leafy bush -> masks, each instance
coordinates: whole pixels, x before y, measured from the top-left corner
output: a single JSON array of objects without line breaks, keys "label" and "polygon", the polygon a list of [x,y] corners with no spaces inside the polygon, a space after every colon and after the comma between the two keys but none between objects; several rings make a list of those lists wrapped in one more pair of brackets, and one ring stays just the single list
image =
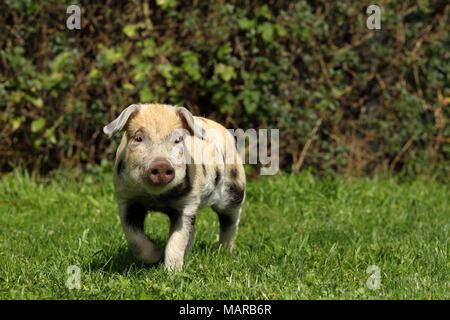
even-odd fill
[{"label": "leafy bush", "polygon": [[190,3],[172,0],[91,3],[78,3],[81,9],[81,30],[66,29],[66,9],[69,4],[53,0],[42,1],[38,4],[30,0],[8,0],[0,5],[0,103],[2,107],[0,136],[1,170],[6,171],[17,165],[43,171],[62,166],[83,166],[88,163],[98,163],[104,158],[112,158],[115,146],[102,135],[102,126],[115,117],[123,108],[132,103],[153,101],[186,106],[196,114],[205,115],[224,123],[227,127],[280,129],[280,159],[283,170],[296,172],[306,167],[319,171],[358,174],[400,171],[413,175],[421,173],[448,173],[450,152],[448,123],[450,94],[448,75],[450,71],[448,48],[450,40],[447,25],[450,7],[443,1],[385,1],[380,4],[382,11],[381,30],[368,30],[365,24],[367,17],[365,4],[352,1],[279,1],[270,6],[261,2],[221,1],[194,1]]}]

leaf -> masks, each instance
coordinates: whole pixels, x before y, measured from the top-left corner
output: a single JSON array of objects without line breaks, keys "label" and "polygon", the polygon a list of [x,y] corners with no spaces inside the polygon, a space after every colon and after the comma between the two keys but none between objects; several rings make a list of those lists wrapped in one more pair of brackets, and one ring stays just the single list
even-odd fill
[{"label": "leaf", "polygon": [[19,118],[14,118],[10,120],[10,122],[12,126],[12,131],[14,131],[18,129],[24,121],[25,119],[25,117],[17,117]]},{"label": "leaf", "polygon": [[138,83],[142,81],[146,76],[152,70],[153,64],[141,61],[138,60],[135,67],[134,67],[132,71],[133,79]]},{"label": "leaf", "polygon": [[245,17],[241,19],[240,19],[238,23],[240,29],[245,30],[249,30],[255,27],[256,25],[256,20],[254,19],[251,20]]},{"label": "leaf", "polygon": [[277,34],[281,37],[285,36],[287,34],[287,30],[281,25],[277,25],[279,24],[275,25],[275,27]]},{"label": "leaf", "polygon": [[124,60],[124,56],[125,48],[123,47],[113,47],[109,48],[104,46],[103,44],[99,44],[100,53],[103,57],[104,58],[106,63],[109,64],[113,64]]},{"label": "leaf", "polygon": [[175,0],[156,0],[157,5],[158,5],[164,10],[175,7],[177,5],[177,1]]},{"label": "leaf", "polygon": [[227,82],[232,79],[236,78],[237,76],[232,66],[228,66],[222,63],[218,63],[220,64],[215,65],[215,74],[220,75],[220,76],[223,80]]},{"label": "leaf", "polygon": [[232,50],[231,46],[227,43],[228,44],[223,45],[219,48],[217,52],[217,56],[219,59],[223,59],[225,55],[226,55],[232,52]]},{"label": "leaf", "polygon": [[163,64],[159,64],[156,69],[162,74],[165,79],[170,80],[173,78],[173,74],[172,76],[173,70],[173,66],[169,63],[161,63]]},{"label": "leaf", "polygon": [[141,54],[144,56],[148,57],[152,57],[156,55],[157,53],[156,44],[154,39],[150,38],[146,39],[141,43],[142,50]]},{"label": "leaf", "polygon": [[34,133],[39,131],[43,129],[46,123],[46,119],[44,118],[40,118],[33,121],[32,120],[31,127],[31,131]]},{"label": "leaf", "polygon": [[123,89],[128,90],[132,90],[136,87],[132,84],[130,83],[124,83],[122,86]]},{"label": "leaf", "polygon": [[30,102],[36,107],[38,108],[42,108],[43,106],[43,102],[42,98],[38,97],[36,98],[28,95],[24,98]]},{"label": "leaf", "polygon": [[14,91],[10,93],[9,97],[11,101],[17,103],[21,101],[26,94],[22,91]]},{"label": "leaf", "polygon": [[201,78],[200,67],[199,61],[197,56],[194,52],[190,51],[184,51],[181,55],[183,59],[183,67],[182,65],[183,70],[187,72],[190,77],[195,80],[197,80]]},{"label": "leaf", "polygon": [[274,28],[272,24],[268,22],[265,22],[258,27],[258,32],[261,33],[262,37],[265,42],[271,42],[273,38],[274,30]]},{"label": "leaf", "polygon": [[271,13],[268,5],[266,4],[265,4],[259,9],[259,13],[258,13],[260,17],[263,17],[267,19],[271,19],[272,18],[272,14]]},{"label": "leaf", "polygon": [[59,54],[52,60],[51,67],[52,73],[56,73],[64,71],[64,69],[69,62],[69,58],[73,58],[71,53],[69,52],[63,52]]},{"label": "leaf", "polygon": [[91,79],[96,79],[102,77],[102,72],[99,70],[95,68],[93,68],[90,72],[88,76]]},{"label": "leaf", "polygon": [[306,27],[303,27],[300,32],[300,40],[304,42],[305,42],[309,39],[310,29]]},{"label": "leaf", "polygon": [[123,31],[127,37],[132,38],[133,38],[136,33],[136,26],[134,25],[126,25],[123,29]]},{"label": "leaf", "polygon": [[50,129],[46,129],[45,133],[45,137],[53,144],[56,144],[57,141],[56,140],[53,129],[49,128]]},{"label": "leaf", "polygon": [[36,149],[37,148],[41,146],[43,141],[44,140],[40,137],[38,138],[35,140],[34,139],[33,145]]},{"label": "leaf", "polygon": [[139,93],[140,101],[143,102],[151,102],[154,98],[153,94],[151,92],[149,87],[145,87],[141,89],[140,88]]},{"label": "leaf", "polygon": [[250,114],[254,113],[257,109],[261,95],[259,91],[248,90],[244,90],[240,95],[240,98],[243,100],[245,108],[247,113]]}]

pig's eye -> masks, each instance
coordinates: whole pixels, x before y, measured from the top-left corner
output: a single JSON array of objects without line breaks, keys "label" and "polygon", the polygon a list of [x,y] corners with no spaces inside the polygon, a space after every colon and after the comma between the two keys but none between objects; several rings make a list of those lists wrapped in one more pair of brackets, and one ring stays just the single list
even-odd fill
[{"label": "pig's eye", "polygon": [[142,135],[141,134],[137,134],[134,138],[134,141],[137,142],[142,142]]},{"label": "pig's eye", "polygon": [[179,136],[181,137],[178,137],[175,141],[176,145],[177,144],[183,141],[183,136]]}]

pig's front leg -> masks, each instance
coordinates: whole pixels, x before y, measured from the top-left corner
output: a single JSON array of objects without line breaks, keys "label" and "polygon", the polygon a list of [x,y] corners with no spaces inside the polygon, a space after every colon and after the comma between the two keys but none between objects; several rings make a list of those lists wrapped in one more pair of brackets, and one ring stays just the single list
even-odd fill
[{"label": "pig's front leg", "polygon": [[182,213],[170,216],[170,231],[169,238],[165,250],[165,260],[164,260],[166,268],[170,270],[181,270],[183,266],[184,256],[192,244],[194,236],[195,229],[194,227],[196,210],[186,210]]},{"label": "pig's front leg", "polygon": [[144,222],[147,211],[144,207],[137,203],[131,203],[127,201],[123,201],[119,200],[119,207],[122,226],[130,249],[138,259],[148,264],[156,264],[161,258],[161,253],[153,242],[152,242],[145,236],[144,229]]}]

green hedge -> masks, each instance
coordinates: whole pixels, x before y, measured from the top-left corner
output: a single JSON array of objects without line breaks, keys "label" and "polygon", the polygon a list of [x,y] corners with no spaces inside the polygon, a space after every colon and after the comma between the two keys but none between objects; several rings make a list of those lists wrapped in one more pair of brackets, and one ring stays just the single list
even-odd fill
[{"label": "green hedge", "polygon": [[123,2],[119,1],[76,2],[82,8],[81,30],[68,30],[66,8],[74,2],[20,0],[8,0],[0,5],[0,105],[2,109],[0,136],[0,168],[7,171],[18,165],[43,172],[62,166],[82,166],[99,162],[105,158],[112,159],[115,147],[102,133],[102,127],[130,103],[154,101],[187,106],[196,114],[208,116],[234,128],[280,128],[280,163],[284,170],[296,172],[306,168],[322,172],[365,174],[400,171],[410,175],[422,173],[449,174],[450,145],[449,110],[449,6],[443,1],[382,1],[381,30],[367,30],[366,3],[351,1],[271,1],[267,4],[255,1],[191,1],[169,0]]}]

